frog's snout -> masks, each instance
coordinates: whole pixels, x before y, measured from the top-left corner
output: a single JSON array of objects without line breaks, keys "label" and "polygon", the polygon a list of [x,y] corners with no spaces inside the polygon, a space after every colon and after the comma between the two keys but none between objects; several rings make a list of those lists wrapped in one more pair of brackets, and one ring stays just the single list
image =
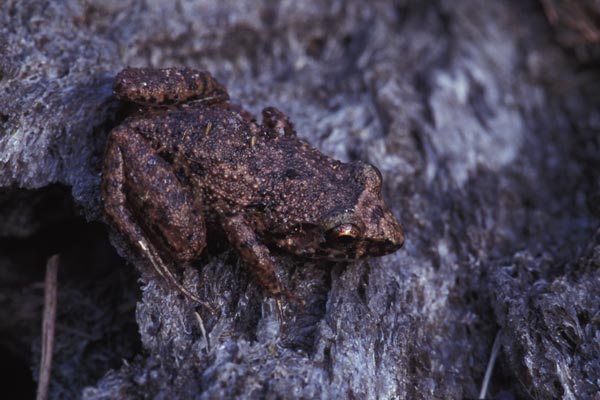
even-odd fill
[{"label": "frog's snout", "polygon": [[382,224],[382,231],[384,232],[384,236],[392,249],[391,251],[394,251],[402,247],[405,239],[403,230],[401,225],[392,213],[388,211],[389,214],[388,217],[383,219]]},{"label": "frog's snout", "polygon": [[358,200],[355,209],[355,215],[360,216],[364,230],[362,242],[358,247],[355,255],[357,259],[368,256],[380,256],[391,253],[399,249],[403,244],[405,239],[403,230],[401,225],[390,209],[384,202],[379,192],[363,191]]},{"label": "frog's snout", "polygon": [[404,242],[404,237],[401,231],[397,231],[393,237],[388,237],[384,239],[380,240],[369,240],[365,241],[365,245],[361,252],[360,249],[357,253],[357,258],[383,256],[394,252],[401,248]]}]

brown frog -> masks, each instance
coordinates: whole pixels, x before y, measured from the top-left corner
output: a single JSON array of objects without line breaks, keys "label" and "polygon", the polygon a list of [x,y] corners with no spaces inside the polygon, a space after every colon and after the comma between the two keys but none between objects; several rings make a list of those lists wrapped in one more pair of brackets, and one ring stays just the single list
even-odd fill
[{"label": "brown frog", "polygon": [[263,110],[261,125],[247,111],[230,103],[226,89],[208,73],[186,68],[125,68],[116,78],[114,93],[118,99],[137,104],[138,110],[110,132],[107,144],[102,174],[102,196],[106,214],[112,225],[149,260],[158,273],[190,299],[210,307],[178,282],[170,270],[173,264],[185,265],[199,256],[205,246],[206,226],[218,225],[270,295],[277,297],[284,295],[294,298],[279,282],[269,248],[274,247],[304,257],[331,260],[352,260],[388,254],[400,248],[404,240],[402,228],[381,197],[382,174],[373,166],[364,162],[344,163],[326,156],[296,136],[292,125],[281,111],[271,107]]}]

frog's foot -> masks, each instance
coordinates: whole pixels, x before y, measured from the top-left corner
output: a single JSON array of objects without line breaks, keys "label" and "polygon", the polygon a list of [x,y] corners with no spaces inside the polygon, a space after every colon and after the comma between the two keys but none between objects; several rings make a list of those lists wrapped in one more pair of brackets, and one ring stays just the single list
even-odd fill
[{"label": "frog's foot", "polygon": [[274,107],[268,107],[262,110],[262,123],[265,128],[270,132],[275,135],[281,135],[287,137],[295,137],[296,133],[294,129],[292,124],[284,113],[278,109]]},{"label": "frog's foot", "polygon": [[288,290],[284,288],[283,290],[282,288],[281,294],[278,298],[283,298],[290,304],[295,304],[300,310],[301,311],[303,310],[306,304],[304,300],[300,297],[296,295]]},{"label": "frog's foot", "polygon": [[288,304],[294,303],[302,312],[305,306],[305,301],[288,290],[283,288],[279,295],[275,298],[276,304],[276,309],[279,321],[284,330],[286,329],[287,323],[286,319],[284,317],[282,302],[285,300]]}]

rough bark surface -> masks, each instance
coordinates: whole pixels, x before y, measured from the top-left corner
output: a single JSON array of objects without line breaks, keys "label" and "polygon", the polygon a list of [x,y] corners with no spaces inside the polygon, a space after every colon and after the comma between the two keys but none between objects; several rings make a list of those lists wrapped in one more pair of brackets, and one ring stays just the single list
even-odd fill
[{"label": "rough bark surface", "polygon": [[[214,243],[181,279],[219,309],[217,317],[193,307],[177,293],[169,291],[115,234],[112,240],[121,255],[136,266],[143,282],[135,314],[143,350],[139,350],[125,327],[121,343],[118,330],[129,322],[120,304],[130,304],[138,286],[133,275],[107,274],[105,269],[122,265],[118,258],[87,252],[90,267],[104,262],[104,275],[85,276],[85,255],[80,255],[77,283],[61,294],[56,348],[76,355],[56,358],[50,394],[55,398],[111,399],[116,398],[477,398],[495,336],[499,333],[502,346],[488,392],[489,398],[593,398],[600,394],[600,177],[600,84],[598,65],[598,9],[594,2],[528,1],[266,1],[127,1],[71,2],[7,1],[0,8],[0,244],[28,237],[76,212],[90,220],[102,220],[98,187],[100,164],[107,132],[122,118],[120,104],[111,97],[112,79],[123,66],[188,66],[208,70],[228,88],[233,99],[258,115],[264,106],[275,105],[290,116],[299,134],[327,154],[345,161],[359,159],[378,165],[384,177],[384,195],[406,229],[406,246],[393,255],[346,266],[308,263],[282,254],[277,256],[282,281],[308,302],[304,310],[286,310],[287,328],[280,327],[273,299],[268,299],[229,246]],[[15,282],[28,288],[31,282],[14,272],[33,261],[17,256],[13,248],[0,261],[2,336],[13,339],[35,318],[17,313],[19,300],[40,301],[40,292],[14,290]],[[55,188],[57,183],[70,187],[76,206],[35,212],[52,195],[22,189]],[[61,313],[61,303],[77,309],[84,318]],[[102,229],[96,250],[108,252]],[[84,333],[91,330],[104,339],[101,346]],[[83,362],[82,354],[102,362]],[[96,293],[90,287],[112,287]],[[40,354],[34,346],[33,366]]]}]

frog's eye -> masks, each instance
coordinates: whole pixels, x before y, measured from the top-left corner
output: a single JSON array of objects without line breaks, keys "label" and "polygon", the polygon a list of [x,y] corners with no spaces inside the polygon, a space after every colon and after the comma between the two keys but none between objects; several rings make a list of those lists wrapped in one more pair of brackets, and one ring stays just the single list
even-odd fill
[{"label": "frog's eye", "polygon": [[336,243],[347,245],[352,243],[360,236],[361,232],[359,227],[353,224],[349,223],[343,223],[327,231],[326,234],[327,240]]}]

